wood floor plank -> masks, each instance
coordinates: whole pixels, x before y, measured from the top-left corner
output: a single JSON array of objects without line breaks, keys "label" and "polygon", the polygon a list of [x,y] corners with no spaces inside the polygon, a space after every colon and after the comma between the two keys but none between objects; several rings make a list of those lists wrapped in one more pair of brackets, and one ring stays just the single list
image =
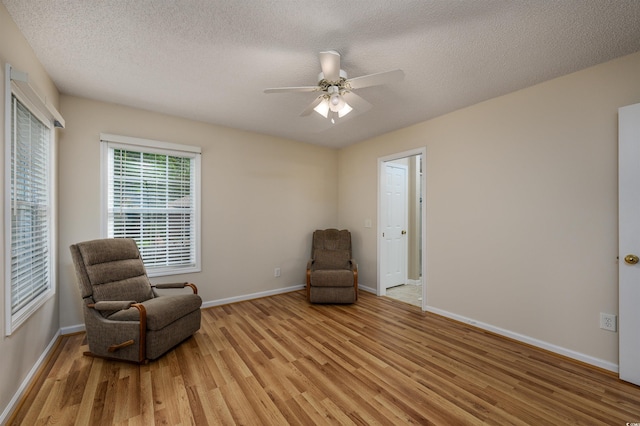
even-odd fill
[{"label": "wood floor plank", "polygon": [[82,356],[87,344],[84,334],[62,336],[8,424],[13,425],[55,424],[60,425],[230,425],[234,424],[261,425],[356,425],[423,424],[446,425],[560,425],[571,424],[610,425],[640,422],[640,387],[620,381],[612,373],[429,313],[411,305],[362,292],[354,305],[312,305],[306,302],[304,290],[250,301],[203,309],[201,331],[159,359],[141,366]]},{"label": "wood floor plank", "polygon": [[252,407],[249,400],[236,380],[221,387],[224,403],[228,408],[233,419],[233,424],[250,425],[255,424],[259,424],[257,414],[253,409],[258,407]]},{"label": "wood floor plank", "polygon": [[208,402],[208,404],[212,409],[205,412],[209,413],[210,411],[214,413],[214,417],[207,416],[208,423],[212,425],[231,425],[235,423],[231,412],[225,401],[225,397],[222,392],[221,388],[216,388],[206,394],[203,400]]}]

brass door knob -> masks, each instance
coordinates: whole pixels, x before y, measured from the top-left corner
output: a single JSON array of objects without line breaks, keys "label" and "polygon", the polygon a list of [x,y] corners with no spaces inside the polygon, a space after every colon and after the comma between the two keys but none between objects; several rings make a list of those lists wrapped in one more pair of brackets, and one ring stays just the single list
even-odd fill
[{"label": "brass door knob", "polygon": [[401,231],[402,235],[404,235],[408,232],[405,230],[403,230]]},{"label": "brass door knob", "polygon": [[631,254],[627,254],[624,259],[626,263],[632,265],[637,264],[640,260],[640,259],[637,255]]}]

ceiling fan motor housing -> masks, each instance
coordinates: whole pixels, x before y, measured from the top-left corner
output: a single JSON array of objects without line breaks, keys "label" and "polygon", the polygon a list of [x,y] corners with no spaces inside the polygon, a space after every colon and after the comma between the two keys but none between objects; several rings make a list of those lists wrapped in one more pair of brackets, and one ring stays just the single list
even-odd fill
[{"label": "ceiling fan motor housing", "polygon": [[336,85],[341,88],[342,88],[344,84],[347,79],[347,74],[344,70],[340,69],[339,74],[340,77],[338,81],[328,81],[326,80],[323,72],[320,72],[318,76],[318,86],[325,88]]}]

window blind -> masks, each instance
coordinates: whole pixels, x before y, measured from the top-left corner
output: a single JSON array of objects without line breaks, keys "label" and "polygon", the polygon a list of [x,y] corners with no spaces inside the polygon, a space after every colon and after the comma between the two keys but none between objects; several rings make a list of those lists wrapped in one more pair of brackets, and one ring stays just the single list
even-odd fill
[{"label": "window blind", "polygon": [[25,107],[16,97],[12,95],[11,104],[12,133],[11,150],[11,191],[10,195],[11,209],[11,315],[15,314],[41,295],[49,290],[51,285],[51,232],[49,228],[50,208],[49,182],[50,164],[50,129]]},{"label": "window blind", "polygon": [[156,150],[130,149],[113,146],[109,148],[109,155],[107,201],[107,232],[109,237],[133,238],[137,243],[146,267],[151,272],[166,269],[192,268],[196,266],[196,189],[195,157],[160,153]]}]

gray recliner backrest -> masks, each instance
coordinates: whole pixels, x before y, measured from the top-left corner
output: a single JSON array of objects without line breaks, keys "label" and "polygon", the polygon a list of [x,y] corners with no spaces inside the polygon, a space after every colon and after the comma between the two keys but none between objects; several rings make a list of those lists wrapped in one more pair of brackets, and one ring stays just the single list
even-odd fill
[{"label": "gray recliner backrest", "polygon": [[134,240],[122,238],[104,239],[83,242],[70,246],[82,297],[85,299],[90,296],[94,302],[105,301],[131,301],[142,302],[154,297],[139,250]]},{"label": "gray recliner backrest", "polygon": [[325,230],[316,230],[313,234],[312,252],[311,256],[314,261],[314,269],[350,269],[349,261],[352,257],[351,244],[351,233],[347,230],[327,229]]}]

